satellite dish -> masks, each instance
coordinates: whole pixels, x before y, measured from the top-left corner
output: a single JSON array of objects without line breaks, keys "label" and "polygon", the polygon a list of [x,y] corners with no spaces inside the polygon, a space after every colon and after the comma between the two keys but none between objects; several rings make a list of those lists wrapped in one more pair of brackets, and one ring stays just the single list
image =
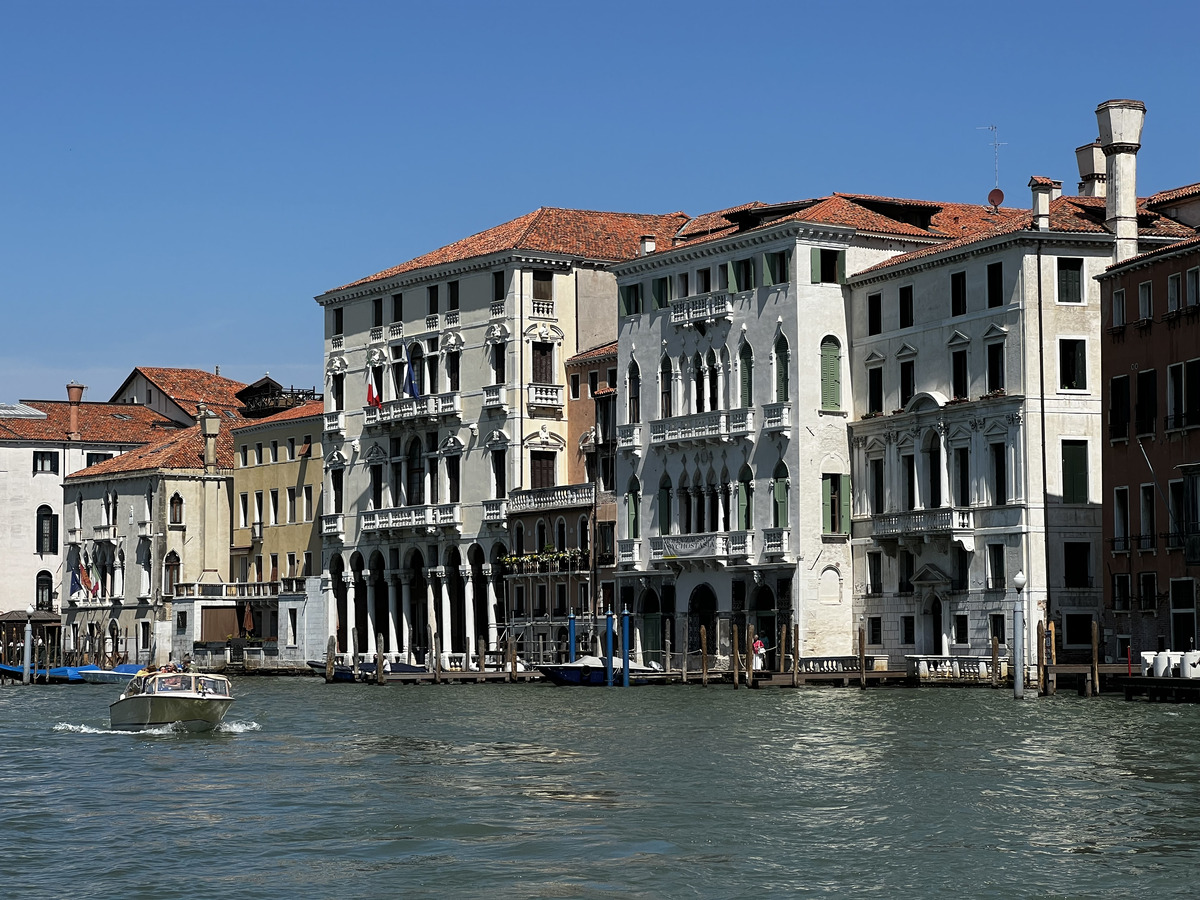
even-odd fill
[{"label": "satellite dish", "polygon": [[992,208],[997,208],[1004,202],[1004,194],[1002,190],[997,187],[988,193],[988,203],[994,207]]}]

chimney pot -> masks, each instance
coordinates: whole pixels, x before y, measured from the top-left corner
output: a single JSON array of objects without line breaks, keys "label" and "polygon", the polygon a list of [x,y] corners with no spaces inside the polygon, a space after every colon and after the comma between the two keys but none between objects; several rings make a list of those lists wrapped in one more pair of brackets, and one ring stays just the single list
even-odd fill
[{"label": "chimney pot", "polygon": [[66,385],[69,405],[69,421],[68,440],[79,441],[81,437],[78,421],[78,411],[86,386],[72,381]]},{"label": "chimney pot", "polygon": [[1100,147],[1106,160],[1106,227],[1115,235],[1114,262],[1120,262],[1138,254],[1136,177],[1136,155],[1140,147],[1141,133],[1145,115],[1145,105],[1137,100],[1115,99],[1101,104],[1095,109],[1100,133]]}]

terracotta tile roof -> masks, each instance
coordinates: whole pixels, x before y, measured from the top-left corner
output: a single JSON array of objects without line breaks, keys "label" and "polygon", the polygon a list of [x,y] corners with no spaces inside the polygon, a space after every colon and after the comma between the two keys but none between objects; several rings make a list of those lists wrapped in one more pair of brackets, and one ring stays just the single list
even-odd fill
[{"label": "terracotta tile roof", "polygon": [[615,358],[618,354],[618,341],[613,341],[582,352],[569,358],[565,363],[569,365],[571,364],[609,357]]},{"label": "terracotta tile roof", "polygon": [[[78,415],[78,427],[82,442],[91,443],[133,444],[144,443],[160,439],[164,429],[175,430],[175,423],[161,414],[136,404],[109,403],[80,403]],[[62,442],[67,440],[70,418],[70,404],[66,401],[49,401],[25,400],[24,404],[45,413],[45,418],[0,417],[0,439]]]},{"label": "terracotta tile roof", "polygon": [[134,373],[140,373],[149,381],[191,415],[195,416],[197,405],[202,402],[213,409],[231,409],[235,411],[243,406],[236,394],[248,385],[204,370],[140,366],[135,368]]},{"label": "terracotta tile roof", "polygon": [[666,215],[651,215],[542,207],[518,218],[458,241],[394,267],[334,289],[339,290],[393,277],[410,271],[510,250],[526,250],[560,254],[595,260],[616,261],[634,258],[640,251],[640,238],[644,235],[653,235],[658,245],[666,244],[689,219],[682,211]]},{"label": "terracotta tile roof", "polygon": [[[728,217],[733,214],[766,206],[757,200],[741,205],[707,213],[691,218],[678,231],[675,237],[676,244],[715,238],[734,230],[736,226]],[[666,250],[670,247],[659,245],[658,250]]]},{"label": "terracotta tile roof", "polygon": [[268,417],[248,421],[244,420],[232,428],[235,432],[242,429],[260,425],[277,423],[314,417],[324,417],[324,400],[312,400]]},{"label": "terracotta tile roof", "polygon": [[[204,439],[199,424],[178,431],[170,436],[147,445],[96,464],[72,474],[67,479],[101,476],[112,476],[163,469],[203,469]],[[222,424],[216,440],[217,463],[220,468],[232,469],[234,461],[234,447],[231,429]]]},{"label": "terracotta tile roof", "polygon": [[1145,200],[1145,204],[1150,207],[1200,195],[1200,182],[1155,193]]},{"label": "terracotta tile roof", "polygon": [[1193,249],[1200,248],[1200,235],[1194,237],[1156,248],[1111,265],[1106,268],[1106,272],[1112,272],[1131,264],[1143,262],[1155,257],[1168,256]]},{"label": "terracotta tile roof", "polygon": [[1030,179],[1029,186],[1037,185],[1042,186],[1056,187],[1061,187],[1062,181],[1057,181],[1046,176],[1034,176]]}]

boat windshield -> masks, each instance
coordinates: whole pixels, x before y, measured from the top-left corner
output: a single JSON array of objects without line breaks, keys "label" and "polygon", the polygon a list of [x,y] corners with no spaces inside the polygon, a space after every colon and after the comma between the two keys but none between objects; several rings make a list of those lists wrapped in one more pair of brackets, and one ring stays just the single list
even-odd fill
[{"label": "boat windshield", "polygon": [[152,690],[157,693],[189,691],[194,690],[193,683],[193,675],[181,674],[162,675],[152,681]]},{"label": "boat windshield", "polygon": [[201,676],[197,679],[199,683],[198,688],[200,693],[227,696],[229,695],[229,686],[228,681],[222,678]]}]

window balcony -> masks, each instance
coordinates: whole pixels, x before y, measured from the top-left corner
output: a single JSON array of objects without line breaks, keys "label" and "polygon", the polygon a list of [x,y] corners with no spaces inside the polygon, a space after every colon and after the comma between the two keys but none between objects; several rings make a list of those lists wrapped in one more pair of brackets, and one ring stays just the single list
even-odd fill
[{"label": "window balcony", "polygon": [[482,503],[484,523],[490,525],[499,525],[503,526],[507,525],[508,507],[508,499],[499,499],[497,500],[484,500]]},{"label": "window balcony", "polygon": [[762,431],[769,433],[781,433],[788,437],[791,429],[791,402],[780,402],[779,403],[765,404],[763,408],[763,414]]},{"label": "window balcony", "polygon": [[732,317],[732,297],[728,292],[720,291],[677,299],[671,302],[671,320],[674,325],[688,327],[698,323],[705,323]]},{"label": "window balcony", "polygon": [[961,507],[940,507],[931,509],[873,515],[872,520],[873,535],[877,540],[882,538],[905,539],[923,539],[928,536],[945,536],[961,542],[966,550],[973,550],[974,517],[972,509]]},{"label": "window balcony", "polygon": [[326,515],[321,517],[321,533],[323,537],[342,537],[344,534],[344,516],[340,514]]},{"label": "window balcony", "polygon": [[753,442],[754,434],[754,409],[731,409],[728,414],[728,432],[730,438],[743,438]]},{"label": "window balcony", "polygon": [[238,582],[226,584],[225,596],[241,598],[262,598],[277,597],[280,592],[280,581],[254,581],[252,582]]},{"label": "window balcony", "polygon": [[[728,440],[730,435],[729,423],[731,414],[727,410],[716,411],[671,417],[650,423],[650,446],[670,446],[699,445],[710,442],[719,442]],[[737,412],[749,412],[747,409]]]},{"label": "window balcony", "polygon": [[69,528],[66,533],[66,543],[69,545],[80,545],[83,541],[83,529],[79,528]]},{"label": "window balcony", "polygon": [[324,432],[337,434],[344,432],[344,413],[341,411],[329,412],[324,414]]},{"label": "window balcony", "polygon": [[453,418],[461,415],[461,394],[456,391],[414,398],[408,397],[397,400],[390,400],[383,404],[382,408],[370,407],[363,407],[365,424],[369,427],[395,422],[426,420],[434,421],[445,418]]},{"label": "window balcony", "polygon": [[456,310],[457,311],[450,311],[445,314],[445,327],[450,328],[460,326],[460,312]]},{"label": "window balcony", "polygon": [[1115,422],[1109,424],[1109,439],[1114,441],[1119,440],[1128,440],[1129,434],[1129,421]]},{"label": "window balcony", "polygon": [[426,531],[431,528],[446,527],[458,528],[462,525],[461,504],[452,504],[430,505],[426,504],[378,510],[359,514],[359,526],[362,533],[375,533],[385,531],[398,531],[416,529]]},{"label": "window balcony", "polygon": [[624,539],[617,541],[617,561],[619,565],[625,565],[638,566],[640,563],[640,545],[641,543],[639,539]]},{"label": "window balcony", "polygon": [[629,451],[639,454],[642,448],[641,431],[641,423],[632,423],[617,426],[617,443],[618,449]]},{"label": "window balcony", "polygon": [[583,507],[590,507],[595,499],[595,486],[589,482],[585,484],[556,486],[552,487],[513,491],[509,498],[509,511],[513,513]]},{"label": "window balcony", "polygon": [[372,345],[384,343],[384,326],[375,326],[377,327],[372,327],[369,333],[369,341]]},{"label": "window balcony", "polygon": [[435,332],[439,330],[439,316],[437,313],[428,315],[425,320],[425,328],[427,332]]},{"label": "window balcony", "polygon": [[342,350],[344,346],[344,335],[336,335],[331,338],[331,350]]},{"label": "window balcony", "polygon": [[253,522],[250,527],[251,535],[251,540],[254,541],[261,542],[263,538],[263,524],[260,520],[259,522]]},{"label": "window balcony", "polygon": [[505,385],[491,385],[483,387],[483,409],[507,411],[507,389]]},{"label": "window balcony", "polygon": [[563,385],[529,383],[527,387],[527,405],[531,408],[548,408],[563,409]]},{"label": "window balcony", "polygon": [[140,538],[147,539],[152,537],[152,522],[149,520],[145,520],[137,522],[138,530],[138,537]]},{"label": "window balcony", "polygon": [[396,341],[403,340],[404,336],[404,328],[402,322],[393,322],[388,327],[388,337],[389,341]]},{"label": "window balcony", "polygon": [[773,528],[763,530],[763,544],[762,551],[764,556],[786,556],[790,551],[790,529],[784,528]]},{"label": "window balcony", "polygon": [[555,318],[555,305],[553,300],[531,300],[531,318],[550,319]]},{"label": "window balcony", "polygon": [[1154,551],[1157,547],[1157,534],[1151,533],[1132,535],[1130,538],[1133,548],[1139,551]]},{"label": "window balcony", "polygon": [[506,303],[502,300],[492,302],[490,306],[490,318],[493,320],[502,319],[506,318]]},{"label": "window balcony", "polygon": [[682,535],[665,535],[650,538],[650,562],[661,563],[667,560],[686,563],[715,561],[725,564],[740,558],[748,558],[753,555],[754,531],[737,531]]},{"label": "window balcony", "polygon": [[118,530],[116,525],[97,525],[93,527],[93,541],[102,541],[115,543],[118,539]]}]

